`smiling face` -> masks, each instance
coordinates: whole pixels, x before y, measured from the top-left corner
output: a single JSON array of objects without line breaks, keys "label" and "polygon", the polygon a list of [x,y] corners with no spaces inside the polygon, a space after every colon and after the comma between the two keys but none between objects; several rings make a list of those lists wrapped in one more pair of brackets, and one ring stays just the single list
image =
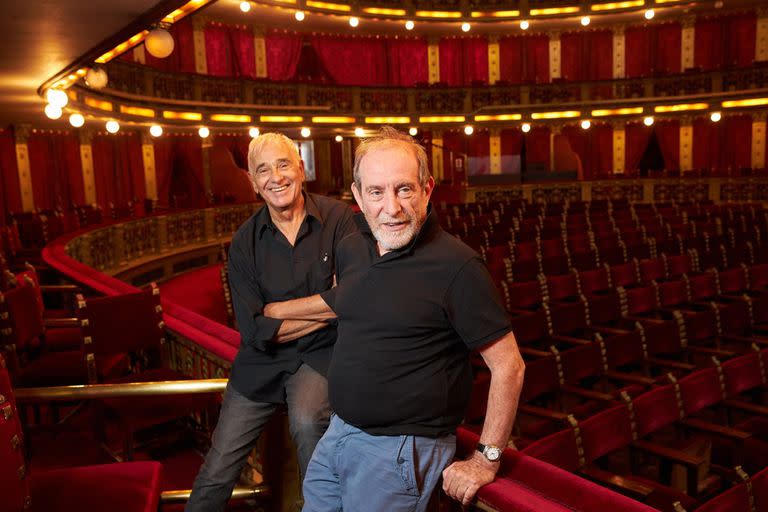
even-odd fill
[{"label": "smiling face", "polygon": [[270,210],[283,211],[301,205],[302,187],[305,178],[303,161],[299,157],[295,149],[287,145],[292,143],[278,139],[265,141],[258,150],[253,153],[250,163],[250,175],[256,191],[266,202]]},{"label": "smiling face", "polygon": [[378,243],[380,254],[404,247],[410,243],[416,235],[426,219],[428,202],[434,186],[431,176],[424,187],[419,184],[419,162],[411,149],[400,143],[393,143],[379,148],[372,149],[361,158],[359,166],[360,184],[352,184],[352,192],[366,219]]}]

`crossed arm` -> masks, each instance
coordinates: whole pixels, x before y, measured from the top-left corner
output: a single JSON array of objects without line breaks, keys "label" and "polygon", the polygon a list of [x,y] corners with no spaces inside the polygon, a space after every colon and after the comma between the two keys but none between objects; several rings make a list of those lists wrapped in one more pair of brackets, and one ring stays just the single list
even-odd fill
[{"label": "crossed arm", "polygon": [[283,320],[281,326],[273,340],[276,343],[285,343],[296,339],[327,326],[327,321],[336,318],[335,314],[319,294],[303,298],[266,304],[262,314],[267,317]]}]

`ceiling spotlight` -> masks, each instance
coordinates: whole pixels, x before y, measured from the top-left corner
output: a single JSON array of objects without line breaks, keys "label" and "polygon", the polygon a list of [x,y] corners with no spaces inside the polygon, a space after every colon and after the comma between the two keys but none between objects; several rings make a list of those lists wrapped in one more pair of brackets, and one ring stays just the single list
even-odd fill
[{"label": "ceiling spotlight", "polygon": [[415,24],[412,20],[408,20],[405,22],[405,26],[406,30],[413,30],[415,26]]},{"label": "ceiling spotlight", "polygon": [[335,141],[340,143],[341,142],[343,141],[343,136],[341,135],[336,135],[335,137]]},{"label": "ceiling spotlight", "polygon": [[100,89],[106,86],[108,82],[108,76],[105,70],[101,67],[96,67],[88,69],[85,76],[85,81],[86,85],[94,89]]},{"label": "ceiling spotlight", "polygon": [[61,108],[51,104],[47,104],[44,109],[45,115],[49,118],[54,120],[59,119],[62,115],[62,110]]},{"label": "ceiling spotlight", "polygon": [[173,52],[175,44],[172,35],[166,30],[161,28],[157,28],[150,31],[144,40],[145,48],[151,55],[157,58],[164,58],[169,56]]},{"label": "ceiling spotlight", "polygon": [[591,21],[589,16],[583,16],[580,21],[582,26],[587,26],[589,25]]},{"label": "ceiling spotlight", "polygon": [[588,120],[582,120],[580,124],[581,128],[585,130],[589,129],[591,126],[591,122]]},{"label": "ceiling spotlight", "polygon": [[722,117],[720,112],[712,112],[710,116],[711,121],[714,122],[718,122],[720,121]]},{"label": "ceiling spotlight", "polygon": [[474,131],[474,130],[473,126],[469,125],[466,125],[464,128],[464,133],[467,135],[472,135]]},{"label": "ceiling spotlight", "polygon": [[349,25],[354,28],[358,26],[359,24],[359,18],[353,16],[349,18]]},{"label": "ceiling spotlight", "polygon": [[72,113],[69,118],[70,125],[76,128],[82,127],[84,124],[85,120],[83,115],[78,113]]},{"label": "ceiling spotlight", "polygon": [[259,129],[255,127],[251,127],[248,132],[248,133],[251,138],[255,138],[259,136],[260,135],[260,131]]},{"label": "ceiling spotlight", "polygon": [[304,11],[299,10],[297,11],[296,11],[294,15],[296,20],[301,22],[302,21],[305,19],[305,15]]},{"label": "ceiling spotlight", "polygon": [[645,11],[644,15],[645,19],[649,20],[653,19],[655,15],[655,11],[653,9],[649,9]]},{"label": "ceiling spotlight", "polygon": [[198,133],[201,138],[205,138],[209,137],[210,133],[210,129],[204,126],[199,128]]},{"label": "ceiling spotlight", "polygon": [[461,26],[461,30],[464,32],[469,32],[471,28],[471,27],[470,23],[466,22],[463,22]]},{"label": "ceiling spotlight", "polygon": [[413,137],[415,137],[418,133],[418,128],[416,127],[410,127],[409,130],[409,134]]},{"label": "ceiling spotlight", "polygon": [[646,116],[643,120],[644,125],[647,126],[652,126],[654,123],[654,118],[651,116]]},{"label": "ceiling spotlight", "polygon": [[120,126],[118,122],[114,120],[109,120],[108,122],[107,120],[105,127],[107,131],[108,132],[112,134],[116,133],[120,130]]},{"label": "ceiling spotlight", "polygon": [[150,127],[149,132],[151,136],[155,137],[159,137],[163,134],[163,130],[162,126],[158,125],[155,124]]},{"label": "ceiling spotlight", "polygon": [[528,21],[527,20],[523,20],[520,22],[520,26],[521,30],[527,30],[529,27],[530,26]]},{"label": "ceiling spotlight", "polygon": [[59,108],[63,108],[67,105],[68,101],[68,97],[66,92],[62,90],[58,89],[49,89],[46,94],[46,98],[49,104]]},{"label": "ceiling spotlight", "polygon": [[306,138],[310,137],[311,133],[311,130],[307,127],[302,127],[300,131],[302,137]]},{"label": "ceiling spotlight", "polygon": [[357,127],[354,129],[354,133],[356,137],[363,137],[365,133],[363,128],[361,127]]},{"label": "ceiling spotlight", "polygon": [[241,3],[240,1],[240,10],[244,13],[250,12],[251,8],[250,2],[246,1],[242,1]]},{"label": "ceiling spotlight", "polygon": [[523,123],[521,127],[521,128],[524,133],[526,133],[530,132],[531,128],[531,125],[528,123]]}]

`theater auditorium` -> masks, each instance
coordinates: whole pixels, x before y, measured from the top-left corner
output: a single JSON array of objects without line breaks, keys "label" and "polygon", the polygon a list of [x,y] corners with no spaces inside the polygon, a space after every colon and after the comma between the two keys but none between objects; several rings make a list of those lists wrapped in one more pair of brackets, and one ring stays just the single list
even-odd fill
[{"label": "theater auditorium", "polygon": [[[507,512],[611,511],[768,512],[768,167],[765,156],[768,103],[768,5],[762,0],[117,0],[3,1],[0,11],[0,337],[0,511],[182,511],[210,443],[230,371],[241,342],[229,279],[228,250],[235,230],[263,206],[248,175],[248,142],[263,133],[282,132],[294,142],[305,165],[305,191],[354,203],[351,191],[355,148],[385,125],[409,134],[425,148],[436,185],[430,201],[443,229],[475,250],[485,263],[508,313],[526,368],[516,420],[495,481],[480,488],[468,510]],[[299,467],[285,407],[278,407],[249,456],[226,510],[292,512],[302,509]],[[473,387],[469,408],[457,432],[457,460],[474,453],[486,413],[491,374],[482,357],[472,353]],[[428,508],[434,512],[463,510],[437,486]]]}]

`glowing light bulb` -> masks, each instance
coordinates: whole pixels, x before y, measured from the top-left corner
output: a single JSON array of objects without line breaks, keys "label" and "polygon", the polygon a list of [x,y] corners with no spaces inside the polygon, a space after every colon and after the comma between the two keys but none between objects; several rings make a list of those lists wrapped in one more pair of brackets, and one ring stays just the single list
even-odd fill
[{"label": "glowing light bulb", "polygon": [[582,120],[580,124],[581,128],[585,130],[589,129],[591,126],[591,122],[588,120]]},{"label": "glowing light bulb", "polygon": [[304,12],[300,10],[295,12],[295,19],[300,22],[304,20],[305,18],[305,14]]},{"label": "glowing light bulb", "polygon": [[343,141],[343,136],[339,135],[336,135],[335,137],[335,141],[340,143],[341,142]]},{"label": "glowing light bulb", "polygon": [[530,25],[528,21],[526,20],[522,20],[520,23],[520,27],[522,30],[526,30],[528,29]]},{"label": "glowing light bulb", "polygon": [[655,15],[655,11],[653,9],[649,9],[645,11],[644,15],[645,19],[649,20],[653,19]]},{"label": "glowing light bulb", "polygon": [[589,16],[583,16],[580,21],[582,26],[587,26],[590,24],[591,20]]},{"label": "glowing light bulb", "polygon": [[409,134],[413,137],[415,137],[418,133],[418,128],[416,127],[410,127],[409,130]]},{"label": "glowing light bulb", "polygon": [[78,113],[72,113],[69,118],[70,125],[76,128],[82,127],[84,124],[85,120],[83,115]]},{"label": "glowing light bulb", "polygon": [[521,127],[521,130],[525,133],[527,133],[531,131],[531,125],[528,123],[523,123]]},{"label": "glowing light bulb", "polygon": [[54,120],[59,119],[62,115],[62,110],[61,108],[51,104],[47,104],[44,109],[45,115],[49,118]]},{"label": "glowing light bulb", "polygon": [[149,131],[151,136],[155,137],[159,137],[163,134],[163,130],[162,126],[158,125],[152,125]]},{"label": "glowing light bulb", "polygon": [[470,23],[466,22],[463,22],[461,26],[461,30],[464,32],[469,32],[471,28],[471,27]]},{"label": "glowing light bulb", "polygon": [[302,137],[306,138],[310,137],[311,133],[311,130],[307,127],[303,127],[300,132],[302,136]]},{"label": "glowing light bulb", "polygon": [[49,104],[59,108],[63,108],[67,105],[68,101],[68,97],[65,91],[58,89],[49,89],[46,94],[46,98]]},{"label": "glowing light bulb", "polygon": [[350,17],[349,20],[349,25],[354,28],[358,26],[359,24],[359,18],[355,17]]},{"label": "glowing light bulb", "polygon": [[412,20],[408,20],[405,22],[405,26],[406,30],[413,30],[415,26],[415,24]]},{"label": "glowing light bulb", "polygon": [[108,132],[112,134],[116,133],[120,130],[120,126],[118,122],[114,120],[109,120],[108,122],[107,120],[105,127],[107,131]]},{"label": "glowing light bulb", "polygon": [[647,126],[652,126],[654,123],[654,118],[651,116],[646,116],[643,120],[644,125]]},{"label": "glowing light bulb", "polygon": [[722,117],[720,112],[712,112],[710,116],[711,121],[714,122],[718,122],[720,121]]},{"label": "glowing light bulb", "polygon": [[204,126],[199,128],[198,133],[201,138],[207,138],[210,134],[210,129]]},{"label": "glowing light bulb", "polygon": [[363,128],[361,127],[357,127],[354,129],[354,133],[356,137],[363,137],[365,133]]},{"label": "glowing light bulb", "polygon": [[250,137],[253,138],[255,138],[259,136],[260,135],[260,131],[259,129],[255,127],[251,127],[248,132]]},{"label": "glowing light bulb", "polygon": [[472,135],[474,131],[474,130],[473,126],[469,125],[466,125],[464,128],[464,133],[467,135]]},{"label": "glowing light bulb", "polygon": [[246,1],[242,1],[239,6],[241,11],[244,13],[250,12],[251,8],[250,2]]}]

